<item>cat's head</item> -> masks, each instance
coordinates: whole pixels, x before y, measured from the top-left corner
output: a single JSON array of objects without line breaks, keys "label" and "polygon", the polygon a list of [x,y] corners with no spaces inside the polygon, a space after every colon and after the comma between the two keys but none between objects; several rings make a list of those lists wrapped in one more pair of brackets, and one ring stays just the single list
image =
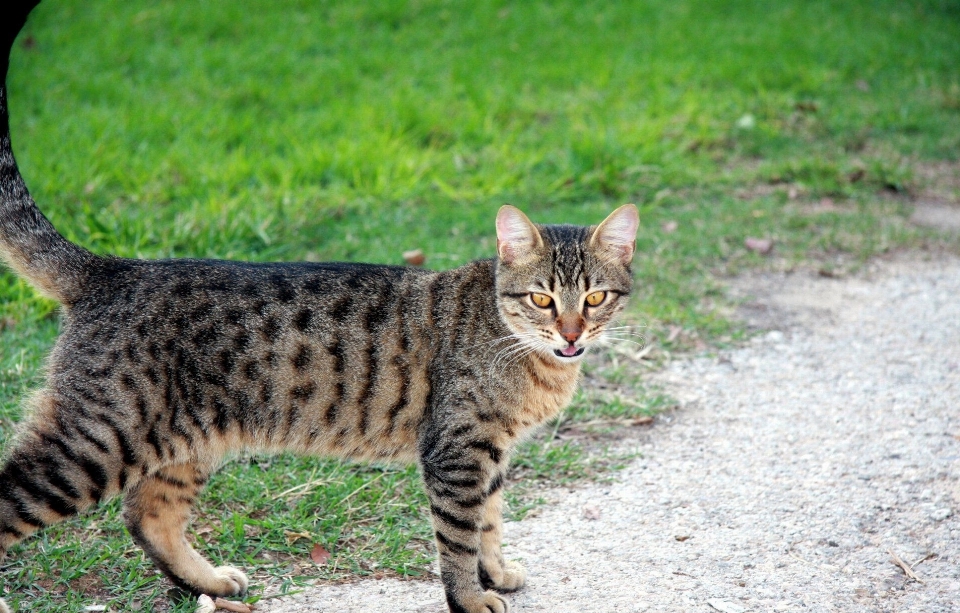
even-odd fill
[{"label": "cat's head", "polygon": [[497,215],[498,261],[496,282],[500,314],[510,330],[525,346],[563,362],[577,361],[590,345],[601,338],[604,329],[624,307],[632,285],[631,265],[639,221],[637,208],[630,203],[617,209],[597,226],[586,227],[566,225],[535,225],[517,208],[507,205],[502,207]]}]

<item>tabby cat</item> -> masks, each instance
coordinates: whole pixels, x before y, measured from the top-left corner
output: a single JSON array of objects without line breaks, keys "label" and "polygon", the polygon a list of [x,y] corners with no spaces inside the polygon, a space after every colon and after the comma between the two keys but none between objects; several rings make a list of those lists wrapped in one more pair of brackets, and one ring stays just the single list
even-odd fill
[{"label": "tabby cat", "polygon": [[502,488],[511,450],[534,428],[559,413],[576,389],[582,355],[626,304],[639,214],[633,205],[622,206],[596,227],[534,226],[518,208],[503,206],[496,217],[497,257],[441,272],[390,266],[335,263],[251,263],[187,259],[146,261],[96,255],[64,239],[35,206],[16,167],[9,133],[6,86],[0,87],[0,256],[42,293],[63,303],[63,331],[49,357],[45,386],[29,401],[30,409],[0,468],[0,559],[15,542],[117,494],[124,495],[123,516],[133,538],[173,583],[195,594],[234,596],[247,589],[247,576],[235,567],[212,567],[183,537],[194,502],[226,453],[241,450],[289,451],[320,456],[419,462],[429,499],[446,598],[451,613],[502,613],[510,608],[501,594],[523,586],[525,569],[501,556]]}]

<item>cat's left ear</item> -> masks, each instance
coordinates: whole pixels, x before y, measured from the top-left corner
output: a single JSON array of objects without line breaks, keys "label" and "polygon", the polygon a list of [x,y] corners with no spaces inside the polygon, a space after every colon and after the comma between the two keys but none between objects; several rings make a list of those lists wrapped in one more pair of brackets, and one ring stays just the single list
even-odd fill
[{"label": "cat's left ear", "polygon": [[623,265],[629,264],[632,260],[636,246],[636,235],[639,225],[639,215],[637,207],[632,204],[625,204],[614,211],[600,224],[596,227],[590,240],[590,245],[596,249],[610,253]]}]

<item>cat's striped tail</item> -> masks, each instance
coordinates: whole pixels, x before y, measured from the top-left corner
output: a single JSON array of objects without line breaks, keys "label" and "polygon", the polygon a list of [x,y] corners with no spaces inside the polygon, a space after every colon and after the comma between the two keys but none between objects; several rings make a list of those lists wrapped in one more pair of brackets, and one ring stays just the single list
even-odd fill
[{"label": "cat's striped tail", "polygon": [[29,12],[38,2],[29,1],[12,10],[16,15],[3,25],[0,39],[2,58],[0,88],[0,257],[44,294],[69,305],[79,298],[88,274],[99,258],[86,250],[66,240],[40,212],[30,195],[17,166],[11,144],[7,98],[6,77],[10,51],[17,34],[25,22]]}]

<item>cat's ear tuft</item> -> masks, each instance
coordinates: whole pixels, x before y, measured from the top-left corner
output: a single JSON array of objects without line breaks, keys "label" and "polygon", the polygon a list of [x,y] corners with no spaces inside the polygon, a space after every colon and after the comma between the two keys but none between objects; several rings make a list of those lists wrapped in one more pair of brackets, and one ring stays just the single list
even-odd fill
[{"label": "cat's ear tuft", "polygon": [[636,246],[636,235],[639,225],[639,215],[637,207],[632,204],[625,204],[617,209],[595,228],[590,243],[594,248],[612,255],[623,265],[629,264],[632,260]]},{"label": "cat's ear tuft", "polygon": [[503,263],[508,265],[523,259],[532,254],[543,246],[543,240],[535,225],[518,209],[510,205],[503,205],[498,212],[496,220],[498,256]]}]

